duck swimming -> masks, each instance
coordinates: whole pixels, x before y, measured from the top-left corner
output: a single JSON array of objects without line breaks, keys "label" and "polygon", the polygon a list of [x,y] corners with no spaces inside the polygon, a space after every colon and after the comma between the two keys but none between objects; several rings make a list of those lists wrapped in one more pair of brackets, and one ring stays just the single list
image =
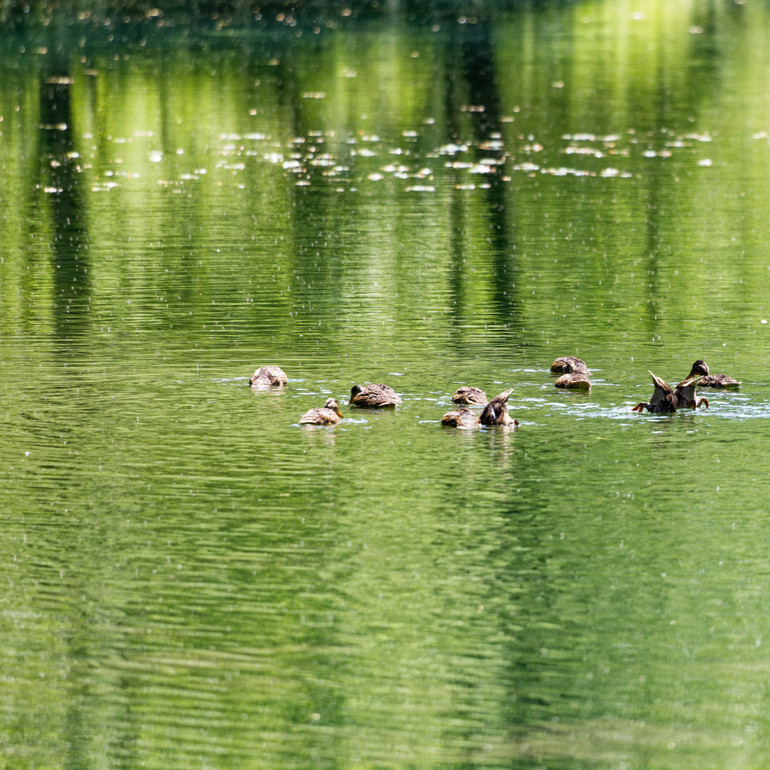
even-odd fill
[{"label": "duck swimming", "polygon": [[554,383],[556,388],[571,389],[576,389],[591,390],[591,384],[590,380],[586,374],[579,372],[577,373],[566,373],[560,376]]},{"label": "duck swimming", "polygon": [[354,385],[351,391],[350,404],[361,407],[384,407],[395,406],[402,403],[401,399],[389,385],[379,384],[369,384],[365,386]]},{"label": "duck swimming", "polygon": [[743,383],[725,374],[709,374],[706,376],[702,377],[697,384],[702,387],[723,388],[731,388],[738,387]]},{"label": "duck swimming", "polygon": [[460,410],[451,411],[445,414],[440,421],[442,425],[464,429],[473,429],[478,428],[481,424],[479,416],[467,409],[458,409]]},{"label": "duck swimming", "polygon": [[690,372],[685,380],[681,382],[675,387],[674,392],[677,402],[677,408],[688,408],[695,409],[699,406],[705,405],[708,409],[709,405],[707,399],[703,398],[698,399],[695,392],[696,385],[700,383],[701,378],[709,374],[709,370],[707,364],[702,360],[696,360],[693,364]]},{"label": "duck swimming", "polygon": [[257,369],[251,377],[249,381],[251,386],[258,389],[281,387],[287,386],[288,380],[286,374],[279,366],[272,365],[268,366],[263,366]]},{"label": "duck swimming", "polygon": [[452,402],[459,404],[470,404],[485,405],[488,401],[486,394],[480,388],[469,386],[462,386],[456,391],[452,397]]},{"label": "duck swimming", "polygon": [[335,399],[331,398],[326,401],[324,407],[309,409],[300,419],[300,424],[331,425],[339,422],[343,416],[339,408],[338,402]]},{"label": "duck swimming", "polygon": [[577,389],[590,390],[591,386],[590,377],[590,373],[584,361],[573,356],[560,357],[556,359],[551,366],[551,372],[563,374],[555,382],[555,387],[565,389]]},{"label": "duck swimming", "polygon": [[489,426],[499,425],[504,426],[516,426],[519,424],[518,420],[512,419],[508,413],[508,398],[514,389],[509,389],[494,397],[484,408],[480,417],[480,423]]},{"label": "duck swimming", "polygon": [[577,357],[571,356],[566,356],[555,359],[550,369],[552,373],[577,374],[583,374],[586,378],[590,377],[590,372],[585,362]]}]

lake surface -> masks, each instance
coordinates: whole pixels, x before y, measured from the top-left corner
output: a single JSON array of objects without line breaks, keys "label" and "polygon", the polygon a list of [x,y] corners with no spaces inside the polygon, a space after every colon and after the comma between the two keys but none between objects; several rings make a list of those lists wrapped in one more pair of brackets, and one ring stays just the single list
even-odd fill
[{"label": "lake surface", "polygon": [[[764,2],[605,1],[556,4],[336,7],[210,14],[199,24],[161,6],[136,19],[106,10],[6,20],[0,46],[0,529],[3,590],[0,594],[0,765],[16,768],[762,768],[770,754],[769,504],[770,332],[770,9]],[[743,381],[740,390],[704,392],[711,408],[662,417],[630,411],[653,394],[648,370],[677,383],[697,358]],[[456,431],[439,425],[457,386],[480,385],[491,396],[508,388],[518,430]],[[404,401],[395,411],[357,410],[346,403],[353,383],[390,382]],[[556,390],[549,364],[561,355],[580,355],[592,370],[592,392]],[[345,419],[333,428],[299,427],[300,415],[331,397],[339,399]],[[290,385],[281,391],[252,391],[247,379],[258,365],[283,366]]]}]

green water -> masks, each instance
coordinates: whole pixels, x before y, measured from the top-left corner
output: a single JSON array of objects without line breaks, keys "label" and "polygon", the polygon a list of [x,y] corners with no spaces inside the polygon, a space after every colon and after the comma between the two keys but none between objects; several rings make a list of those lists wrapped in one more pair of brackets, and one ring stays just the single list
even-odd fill
[{"label": "green water", "polygon": [[[0,45],[0,561],[0,766],[12,768],[712,768],[765,766],[770,753],[768,471],[770,320],[770,10],[763,2],[603,2],[515,6],[331,8],[294,16],[281,9],[193,23],[152,9],[143,21],[88,15],[7,21]],[[648,370],[676,383],[697,357],[744,382],[739,391],[707,392],[711,408],[663,417],[630,412],[653,394]],[[459,384],[479,385],[491,396],[509,387],[518,430],[453,431],[438,422]],[[556,390],[548,366],[559,355],[580,355],[594,372],[591,394]],[[389,382],[404,399],[396,411],[370,412],[347,406],[350,387],[361,382]],[[334,428],[299,427],[299,417],[330,397],[339,398],[345,418]],[[247,377],[268,362],[285,368],[290,387],[278,392],[251,391]]]}]

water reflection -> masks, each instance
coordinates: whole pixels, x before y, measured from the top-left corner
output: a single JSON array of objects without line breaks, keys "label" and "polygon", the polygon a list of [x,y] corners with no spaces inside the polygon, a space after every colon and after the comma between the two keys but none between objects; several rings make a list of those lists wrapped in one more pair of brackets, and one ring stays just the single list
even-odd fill
[{"label": "water reflection", "polygon": [[61,336],[66,337],[82,333],[91,290],[89,272],[88,244],[89,239],[80,165],[80,155],[76,148],[71,89],[73,80],[67,57],[53,55],[47,58],[40,74],[40,122],[38,138],[40,176],[35,178],[33,198],[50,206],[52,260],[55,317]]}]

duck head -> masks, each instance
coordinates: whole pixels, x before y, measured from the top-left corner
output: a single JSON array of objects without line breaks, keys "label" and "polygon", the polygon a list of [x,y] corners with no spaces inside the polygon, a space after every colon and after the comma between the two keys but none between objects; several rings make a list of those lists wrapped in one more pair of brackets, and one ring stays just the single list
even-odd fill
[{"label": "duck head", "polygon": [[705,376],[709,374],[709,368],[705,361],[699,359],[695,361],[692,365],[691,370],[688,376],[688,379],[695,377],[695,376],[700,377]]}]

